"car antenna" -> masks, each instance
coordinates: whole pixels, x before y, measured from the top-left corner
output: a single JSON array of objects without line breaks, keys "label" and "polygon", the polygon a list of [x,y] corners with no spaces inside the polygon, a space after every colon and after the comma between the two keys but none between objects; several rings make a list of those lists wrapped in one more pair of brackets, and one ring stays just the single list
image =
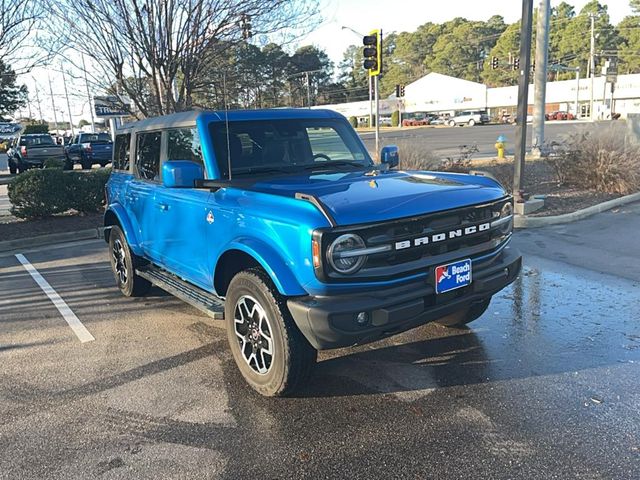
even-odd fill
[{"label": "car antenna", "polygon": [[223,100],[225,112],[225,122],[226,138],[227,150],[228,172],[228,180],[231,181],[232,177],[231,165],[230,144],[229,120],[228,117],[228,109],[226,89],[226,71],[223,71]]}]

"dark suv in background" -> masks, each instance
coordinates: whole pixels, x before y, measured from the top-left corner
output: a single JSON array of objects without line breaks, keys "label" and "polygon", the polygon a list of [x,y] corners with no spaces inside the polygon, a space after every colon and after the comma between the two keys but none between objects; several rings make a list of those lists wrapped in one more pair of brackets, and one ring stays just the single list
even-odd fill
[{"label": "dark suv in background", "polygon": [[99,164],[103,167],[111,161],[113,149],[113,144],[111,136],[107,133],[80,133],[74,137],[69,144],[65,146],[65,169],[72,170],[75,163],[79,163],[83,169],[91,169],[93,164]]}]

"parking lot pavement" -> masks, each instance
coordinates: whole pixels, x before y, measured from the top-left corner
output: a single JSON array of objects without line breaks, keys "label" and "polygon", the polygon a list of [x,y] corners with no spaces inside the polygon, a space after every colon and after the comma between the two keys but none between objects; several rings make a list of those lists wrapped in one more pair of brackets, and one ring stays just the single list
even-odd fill
[{"label": "parking lot pavement", "polygon": [[[145,299],[122,298],[114,286],[104,245],[100,240],[22,253],[77,316],[96,340],[82,343],[47,296],[13,255],[0,258],[0,478],[347,478],[636,478],[640,467],[640,278],[620,273],[614,258],[616,248],[626,248],[627,260],[640,256],[630,239],[604,247],[596,233],[579,222],[560,233],[544,229],[516,233],[515,242],[525,253],[525,267],[517,282],[496,297],[485,315],[468,329],[447,329],[431,324],[375,344],[322,353],[310,386],[294,399],[262,399],[245,385],[231,360],[224,331],[194,309],[156,289]],[[621,215],[640,228],[637,205],[626,210],[595,218],[604,225],[616,225]],[[600,247],[601,267],[590,268],[586,258]]]}]

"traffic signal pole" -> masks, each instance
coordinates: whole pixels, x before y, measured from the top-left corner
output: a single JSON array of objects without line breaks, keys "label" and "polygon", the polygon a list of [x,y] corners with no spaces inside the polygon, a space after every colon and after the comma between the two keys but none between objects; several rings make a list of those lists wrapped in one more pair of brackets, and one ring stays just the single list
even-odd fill
[{"label": "traffic signal pole", "polygon": [[378,163],[380,162],[379,133],[379,123],[380,125],[379,118],[379,77],[377,74],[374,78],[374,82],[375,106],[375,139],[376,159]]},{"label": "traffic signal pole", "polygon": [[534,85],[534,106],[532,130],[532,147],[534,152],[538,155],[540,155],[544,146],[544,132],[545,124],[547,69],[549,38],[550,0],[540,0],[538,8],[537,28],[536,45],[535,62]]},{"label": "traffic signal pole", "polygon": [[520,60],[520,65],[518,91],[517,124],[517,130],[515,150],[513,194],[516,203],[524,203],[524,198],[523,191],[526,148],[527,116],[528,110],[528,97],[531,56],[532,21],[533,5],[533,0],[522,0],[522,11],[520,52],[519,56]]}]

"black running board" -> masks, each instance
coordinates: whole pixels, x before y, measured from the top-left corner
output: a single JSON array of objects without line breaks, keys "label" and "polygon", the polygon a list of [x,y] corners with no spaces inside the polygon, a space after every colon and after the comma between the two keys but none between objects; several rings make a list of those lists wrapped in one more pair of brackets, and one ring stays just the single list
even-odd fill
[{"label": "black running board", "polygon": [[155,285],[205,313],[216,320],[224,320],[224,300],[213,294],[191,284],[168,272],[153,265],[148,265],[135,270],[140,277],[147,279]]}]

